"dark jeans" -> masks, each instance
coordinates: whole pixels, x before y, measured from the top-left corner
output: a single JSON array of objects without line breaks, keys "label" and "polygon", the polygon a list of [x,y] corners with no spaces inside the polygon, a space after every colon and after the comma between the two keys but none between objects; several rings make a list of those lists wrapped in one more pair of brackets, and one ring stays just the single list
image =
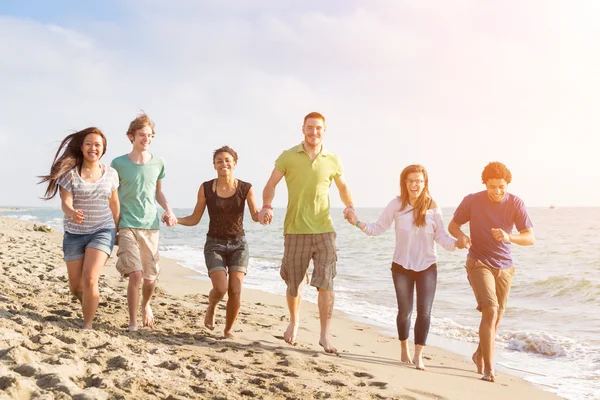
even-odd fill
[{"label": "dark jeans", "polygon": [[399,339],[403,341],[408,339],[411,323],[411,318],[413,306],[414,288],[416,285],[417,309],[417,316],[414,331],[414,344],[425,346],[430,326],[430,316],[436,289],[437,281],[437,265],[433,264],[425,270],[418,272],[405,269],[397,263],[392,263],[392,275],[394,283],[398,305],[397,324]]}]

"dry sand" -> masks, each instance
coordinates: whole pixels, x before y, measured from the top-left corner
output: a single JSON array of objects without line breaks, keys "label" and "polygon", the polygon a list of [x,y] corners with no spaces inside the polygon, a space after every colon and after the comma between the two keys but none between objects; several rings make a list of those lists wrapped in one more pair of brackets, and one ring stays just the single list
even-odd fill
[{"label": "dry sand", "polygon": [[157,324],[154,329],[145,328],[135,332],[127,332],[126,281],[120,279],[114,268],[114,256],[109,260],[100,282],[101,301],[94,323],[94,331],[79,330],[82,318],[80,304],[69,294],[61,247],[61,235],[33,231],[32,224],[0,217],[0,398],[29,399],[252,399],[438,399],[557,399],[554,395],[540,390],[516,377],[500,374],[495,385],[481,381],[472,364],[460,356],[432,347],[426,349],[427,372],[420,371],[399,362],[399,342],[393,338],[378,333],[376,328],[351,321],[339,312],[334,312],[333,333],[339,356],[325,354],[318,344],[318,313],[315,305],[304,302],[297,346],[289,346],[280,337],[287,325],[287,311],[284,297],[244,289],[240,315],[234,329],[235,339],[222,339],[224,304],[218,310],[216,330],[210,331],[202,326],[210,283],[187,278],[194,273],[179,266],[172,260],[163,260],[159,288],[152,304]]}]

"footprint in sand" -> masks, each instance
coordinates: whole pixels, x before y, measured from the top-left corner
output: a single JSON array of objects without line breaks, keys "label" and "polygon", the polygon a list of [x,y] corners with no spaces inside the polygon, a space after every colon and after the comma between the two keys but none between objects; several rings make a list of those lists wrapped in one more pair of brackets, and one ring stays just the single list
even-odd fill
[{"label": "footprint in sand", "polygon": [[360,378],[364,378],[373,379],[374,377],[374,375],[364,372],[356,372],[355,371],[354,376]]},{"label": "footprint in sand", "polygon": [[416,394],[418,394],[425,397],[438,400],[449,400],[445,397],[437,394],[416,389],[405,388],[406,390]]},{"label": "footprint in sand", "polygon": [[368,385],[370,386],[377,387],[381,389],[385,389],[386,388],[388,384],[385,382],[376,381],[372,382],[369,382]]}]

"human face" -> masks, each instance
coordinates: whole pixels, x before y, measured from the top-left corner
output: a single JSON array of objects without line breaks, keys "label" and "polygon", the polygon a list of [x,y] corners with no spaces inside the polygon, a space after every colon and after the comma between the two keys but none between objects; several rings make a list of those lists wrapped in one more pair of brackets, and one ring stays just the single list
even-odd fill
[{"label": "human face", "polygon": [[322,119],[318,118],[307,118],[302,128],[304,136],[304,143],[310,147],[316,148],[320,146],[322,142],[322,137],[326,130],[325,124]]},{"label": "human face", "polygon": [[83,154],[84,160],[91,163],[98,162],[103,155],[104,151],[104,144],[103,139],[101,135],[94,133],[86,135],[81,146],[81,150]]},{"label": "human face", "polygon": [[410,201],[411,200],[415,200],[419,198],[423,191],[425,186],[425,181],[423,173],[419,172],[413,172],[408,174],[406,178],[404,183],[406,186]]},{"label": "human face", "polygon": [[228,176],[233,174],[233,171],[236,165],[234,158],[230,153],[226,152],[222,152],[217,154],[214,160],[214,167],[217,172],[218,176]]},{"label": "human face", "polygon": [[151,126],[146,126],[138,130],[137,130],[133,136],[133,139],[131,136],[133,146],[135,150],[142,151],[147,151],[154,137]]},{"label": "human face", "polygon": [[505,179],[488,179],[486,183],[486,187],[488,196],[491,201],[499,203],[502,202],[505,197],[507,190],[508,185]]}]

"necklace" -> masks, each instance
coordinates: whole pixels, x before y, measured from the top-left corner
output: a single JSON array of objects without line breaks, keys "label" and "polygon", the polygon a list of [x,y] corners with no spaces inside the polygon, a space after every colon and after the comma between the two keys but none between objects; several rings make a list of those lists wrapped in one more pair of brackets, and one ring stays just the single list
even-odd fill
[{"label": "necklace", "polygon": [[[230,191],[236,189],[238,185],[238,181],[236,178],[233,183],[233,186],[229,186],[220,187],[220,191],[221,190],[224,192]],[[212,185],[212,189],[215,194],[217,191],[217,180],[214,180]]]},{"label": "necklace", "polygon": [[92,179],[96,176],[96,172],[102,172],[102,168],[99,164],[97,168],[89,169],[84,169],[82,165],[80,173],[82,179]]}]

